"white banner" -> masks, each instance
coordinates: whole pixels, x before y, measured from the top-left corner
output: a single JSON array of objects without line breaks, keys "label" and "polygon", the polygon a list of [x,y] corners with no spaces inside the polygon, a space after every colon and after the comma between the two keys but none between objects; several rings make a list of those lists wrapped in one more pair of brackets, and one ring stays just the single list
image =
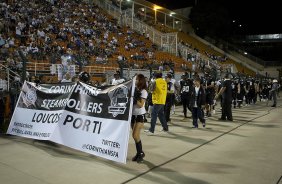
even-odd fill
[{"label": "white banner", "polygon": [[127,121],[111,120],[112,119],[106,120],[102,118],[96,118],[87,116],[65,111],[62,117],[63,123],[59,123],[54,132],[51,139],[53,141],[60,144],[95,155],[111,160],[119,162],[126,163],[126,159],[128,144],[129,129],[130,127]]},{"label": "white banner", "polygon": [[7,132],[9,134],[30,138],[42,140],[50,140],[50,138],[55,128],[56,127],[62,113],[62,110],[54,112],[49,112],[37,110],[21,108],[16,108],[14,112],[14,114]]},{"label": "white banner", "polygon": [[134,92],[135,85],[132,80],[115,86],[97,88],[80,82],[76,83],[71,83],[43,85],[37,86],[33,83],[25,82],[7,132],[9,134],[42,140],[49,140],[75,149],[118,162],[126,163],[132,107],[132,99],[130,98]]}]

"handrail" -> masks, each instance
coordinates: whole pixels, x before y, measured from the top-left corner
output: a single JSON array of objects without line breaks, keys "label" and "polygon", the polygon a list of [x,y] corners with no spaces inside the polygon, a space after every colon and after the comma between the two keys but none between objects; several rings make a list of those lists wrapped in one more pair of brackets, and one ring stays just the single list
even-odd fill
[{"label": "handrail", "polygon": [[11,81],[10,76],[11,76],[10,72],[14,74],[14,76],[16,76],[20,77],[19,74],[16,73],[6,66],[0,63],[0,67],[2,67],[6,70],[7,74],[7,79],[8,77],[7,84],[7,89],[9,92],[10,88],[10,79]]},{"label": "handrail", "polygon": [[[83,67],[84,71],[86,71],[90,73],[97,73],[98,71],[103,72],[114,70],[117,70],[117,67],[105,66],[101,67],[97,66],[85,66]],[[46,63],[41,63],[27,62],[28,67],[27,67],[28,69],[26,70],[30,70],[30,68],[34,68],[33,69],[36,76],[38,72],[38,68],[43,67],[43,71],[49,71],[50,73],[50,66],[52,66],[52,64]],[[78,72],[79,67],[78,65],[74,65],[76,66],[75,69],[76,67],[76,72]],[[60,64],[56,64],[54,65],[58,65]],[[45,68],[48,67],[48,69]]]},{"label": "handrail", "polygon": [[2,67],[6,69],[6,70],[10,70],[8,71],[10,72],[19,77],[20,77],[20,75],[10,69],[6,66],[2,64],[0,64],[0,67]]},{"label": "handrail", "polygon": [[[149,34],[149,38],[153,43],[162,47],[167,47],[167,52],[172,54],[177,55],[177,32],[165,33],[163,33],[151,26],[141,21],[134,17],[132,13],[132,9],[131,9],[126,12],[131,12],[131,16],[127,16],[125,13],[125,17],[123,17],[124,22],[128,25],[134,30],[141,33],[145,30],[145,32]],[[96,1],[96,4],[101,8],[105,10],[109,14],[115,17],[120,15],[120,9],[119,9],[111,4],[107,1]],[[121,21],[120,24],[122,24]],[[169,47],[166,46],[169,45]]]}]

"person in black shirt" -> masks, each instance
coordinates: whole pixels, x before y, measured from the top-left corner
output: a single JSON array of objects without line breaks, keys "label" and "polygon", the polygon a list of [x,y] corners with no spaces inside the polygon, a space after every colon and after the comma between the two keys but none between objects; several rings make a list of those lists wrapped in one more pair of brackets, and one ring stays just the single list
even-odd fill
[{"label": "person in black shirt", "polygon": [[192,108],[191,110],[190,106],[191,90],[193,86],[193,81],[188,78],[188,75],[182,75],[182,78],[180,82],[180,89],[181,101],[182,101],[184,117],[186,118],[188,117],[187,114],[187,107],[191,113],[192,112]]},{"label": "person in black shirt", "polygon": [[232,85],[231,87],[232,81],[230,79],[228,74],[226,74],[225,77],[224,81],[222,85],[222,87],[219,92],[215,97],[215,101],[221,94],[222,96],[222,114],[220,120],[226,120],[233,121],[231,106],[232,102]]}]

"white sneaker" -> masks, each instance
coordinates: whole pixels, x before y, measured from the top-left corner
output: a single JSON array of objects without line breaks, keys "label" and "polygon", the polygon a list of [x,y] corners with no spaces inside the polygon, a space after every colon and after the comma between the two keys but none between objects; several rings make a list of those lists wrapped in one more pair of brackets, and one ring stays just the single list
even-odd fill
[{"label": "white sneaker", "polygon": [[148,129],[144,130],[144,132],[151,132],[149,131],[151,130]]},{"label": "white sneaker", "polygon": [[148,131],[147,134],[147,136],[153,136],[155,134],[152,132]]}]

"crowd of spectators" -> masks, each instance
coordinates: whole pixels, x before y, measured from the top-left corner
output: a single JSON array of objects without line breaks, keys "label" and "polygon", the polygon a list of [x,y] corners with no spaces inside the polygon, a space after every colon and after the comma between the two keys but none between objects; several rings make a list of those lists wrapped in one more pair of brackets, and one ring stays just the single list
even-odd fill
[{"label": "crowd of spectators", "polygon": [[22,67],[22,63],[17,50],[21,50],[29,61],[34,62],[43,62],[51,64],[61,64],[61,58],[66,55],[70,56],[70,63],[78,65],[82,70],[84,66],[93,65],[119,66],[117,62],[121,56],[126,66],[134,68],[145,68],[150,64],[157,69],[164,63],[168,62],[172,58],[160,59],[155,57],[155,52],[158,52],[156,46],[146,38],[146,36],[135,32],[128,27],[121,27],[117,25],[117,20],[104,13],[103,10],[92,4],[88,4],[82,1],[66,1],[60,0],[54,1],[38,0],[28,1],[30,0],[15,1],[7,0],[4,2],[0,3],[0,14],[2,18],[0,28],[0,59],[1,63],[16,71],[20,71]]}]

